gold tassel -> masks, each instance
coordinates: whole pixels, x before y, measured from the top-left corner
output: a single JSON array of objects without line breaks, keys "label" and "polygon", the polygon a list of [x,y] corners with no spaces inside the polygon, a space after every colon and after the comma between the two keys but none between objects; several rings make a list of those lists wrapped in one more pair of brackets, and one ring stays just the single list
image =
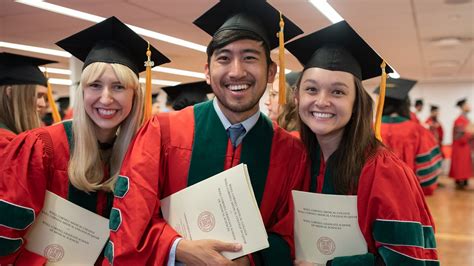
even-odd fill
[{"label": "gold tassel", "polygon": [[381,126],[382,116],[384,104],[386,89],[386,81],[387,75],[385,70],[386,64],[384,60],[381,65],[382,72],[380,86],[380,91],[377,106],[376,118],[375,123],[375,134],[377,139],[382,142],[381,131]]},{"label": "gold tassel", "polygon": [[46,70],[44,71],[47,81],[47,94],[48,100],[51,110],[54,123],[58,123],[62,120],[58,111],[58,109],[54,100],[51,86],[49,82],[49,76]]},{"label": "gold tassel", "polygon": [[282,15],[280,11],[280,23],[279,21],[280,30],[278,34],[279,40],[279,104],[281,105],[286,104],[286,87],[285,66],[285,61],[284,34],[284,21]]},{"label": "gold tassel", "polygon": [[151,77],[151,69],[154,65],[154,63],[151,59],[151,54],[150,45],[148,41],[148,47],[146,52],[147,60],[145,63],[146,69],[145,99],[144,108],[144,116],[143,118],[144,122],[151,118],[152,110],[152,98]]}]

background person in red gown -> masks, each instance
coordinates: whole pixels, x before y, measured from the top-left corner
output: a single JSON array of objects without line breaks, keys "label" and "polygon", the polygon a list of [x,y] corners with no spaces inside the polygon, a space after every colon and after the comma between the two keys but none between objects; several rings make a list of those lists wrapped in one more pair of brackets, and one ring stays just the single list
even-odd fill
[{"label": "background person in red gown", "polygon": [[473,176],[473,170],[471,154],[473,150],[473,141],[474,131],[473,126],[470,122],[467,115],[470,111],[470,106],[467,101],[467,99],[463,99],[458,101],[456,105],[461,109],[461,113],[454,123],[453,130],[453,136],[452,149],[451,164],[449,176],[454,179],[458,189],[462,189],[468,185],[468,179]]}]

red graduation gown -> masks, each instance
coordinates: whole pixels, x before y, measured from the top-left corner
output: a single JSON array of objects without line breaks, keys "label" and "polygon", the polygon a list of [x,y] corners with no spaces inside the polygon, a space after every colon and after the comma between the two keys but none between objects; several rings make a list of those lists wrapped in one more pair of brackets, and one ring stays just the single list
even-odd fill
[{"label": "red graduation gown", "polygon": [[[436,247],[434,236],[434,223],[417,180],[412,170],[391,152],[382,146],[373,157],[368,159],[361,172],[359,179],[357,195],[358,222],[362,233],[367,243],[369,253],[376,254],[382,257],[387,266],[410,265],[438,265]],[[316,192],[321,193],[325,179],[326,164],[321,163],[319,174],[317,178],[317,188]],[[358,256],[334,258],[333,265],[359,265],[354,263]]]},{"label": "red graduation gown", "polygon": [[[24,247],[25,241],[23,237],[43,207],[45,191],[48,190],[68,200],[69,179],[67,172],[69,157],[69,147],[66,133],[62,124],[58,124],[50,127],[40,128],[20,134],[10,144],[2,157],[0,172],[0,199],[2,216],[7,212],[11,213],[16,212],[20,215],[15,218],[13,215],[0,220],[6,224],[0,225],[0,250],[8,254],[0,257],[0,265],[6,265],[10,263],[17,265],[42,265],[46,262],[45,258],[27,251]],[[106,196],[105,192],[98,192],[96,209],[98,214],[105,216]],[[9,252],[7,246],[14,247],[14,252]],[[17,247],[15,243],[22,243]]]},{"label": "red graduation gown", "polygon": [[449,176],[457,180],[464,180],[468,179],[473,176],[473,172],[471,154],[471,148],[470,144],[473,140],[472,141],[473,136],[469,133],[464,130],[469,125],[469,121],[465,115],[461,115],[454,121],[453,136],[452,149],[451,164]]},{"label": "red graduation gown", "polygon": [[[180,236],[163,219],[160,213],[160,199],[176,192],[186,187],[193,148],[195,126],[194,111],[193,107],[189,107],[181,111],[168,113],[153,117],[138,133],[124,161],[120,176],[126,176],[131,184],[120,191],[127,191],[119,194],[125,195],[114,199],[114,209],[120,210],[120,222],[111,234],[111,243],[114,264],[125,265],[130,264],[163,265],[167,263],[170,248],[174,240]],[[303,189],[309,186],[309,168],[305,150],[301,142],[273,123],[274,130],[270,158],[270,164],[260,209],[267,232],[278,234],[287,242],[293,254],[293,211],[290,198],[292,189]],[[228,139],[227,150],[223,164],[225,169],[239,164],[242,144],[234,150]]]},{"label": "red graduation gown", "polygon": [[440,148],[437,142],[428,130],[424,128],[419,124],[402,117],[394,117],[384,116],[382,120],[381,133],[383,143],[387,146],[404,162],[411,168],[416,175],[426,195],[431,195],[436,187],[436,182],[438,177],[441,173],[442,159]]},{"label": "red graduation gown", "polygon": [[[6,147],[16,136],[16,134],[11,131],[7,129],[3,128],[0,127],[0,156]],[[1,126],[1,122],[0,124]]]}]

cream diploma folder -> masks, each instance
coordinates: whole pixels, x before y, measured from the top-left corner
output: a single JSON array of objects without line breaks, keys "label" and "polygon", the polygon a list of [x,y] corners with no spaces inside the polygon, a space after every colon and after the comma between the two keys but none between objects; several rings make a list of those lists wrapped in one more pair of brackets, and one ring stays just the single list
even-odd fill
[{"label": "cream diploma folder", "polygon": [[48,259],[48,265],[93,265],[100,254],[109,236],[108,219],[98,215],[68,201],[47,190],[46,192],[44,206],[32,227],[26,236],[27,242],[26,249],[30,251],[45,257]]},{"label": "cream diploma folder", "polygon": [[326,266],[327,261],[336,257],[363,254],[367,253],[367,245],[358,224],[357,201],[357,196],[334,195],[304,192],[292,190],[292,192],[295,210],[294,225],[296,256],[296,260],[303,260]]},{"label": "cream diploma folder", "polygon": [[191,240],[210,239],[242,244],[242,250],[238,252],[223,252],[224,256],[230,259],[234,259],[269,247],[267,235],[252,188],[246,165],[241,164],[236,166],[175,193],[161,200],[161,207],[164,218],[183,238]]}]

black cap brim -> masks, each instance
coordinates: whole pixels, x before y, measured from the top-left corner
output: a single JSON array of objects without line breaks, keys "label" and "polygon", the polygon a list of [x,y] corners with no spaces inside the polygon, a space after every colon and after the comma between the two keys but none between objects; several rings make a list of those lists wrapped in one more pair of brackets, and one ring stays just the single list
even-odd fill
[{"label": "black cap brim", "polygon": [[[321,68],[333,71],[342,71],[350,73],[362,80],[380,76],[382,72],[381,67],[383,60],[362,38],[346,21],[342,21],[286,44],[286,48],[298,59],[305,69],[313,67]],[[386,70],[387,74],[393,72],[392,68],[387,63]]]},{"label": "black cap brim", "polygon": [[[399,100],[404,100],[407,98],[410,91],[415,85],[418,82],[414,80],[404,79],[387,79],[386,86],[385,98],[389,98]],[[379,94],[380,90],[380,87],[377,87],[374,91],[374,93]]]},{"label": "black cap brim", "polygon": [[[148,43],[116,17],[111,17],[107,19],[64,39],[56,43],[59,46],[84,62],[84,68],[88,65],[95,62],[115,63],[124,65],[128,67],[137,74],[145,70],[144,62],[147,60],[146,54]],[[152,46],[150,46],[151,58],[155,66],[170,62],[168,58]]]},{"label": "black cap brim", "polygon": [[[226,30],[241,30],[253,32],[263,39],[271,50],[279,46],[279,42],[277,34],[280,30],[279,22],[281,13],[265,1],[259,0],[222,0],[193,22],[197,26],[212,36],[221,31]],[[304,32],[300,28],[286,17],[283,16],[284,24],[284,32],[285,42]]]},{"label": "black cap brim", "polygon": [[4,52],[0,53],[0,85],[9,85],[32,84],[47,86],[47,80],[45,76],[41,71],[38,66],[54,63],[57,63],[57,61],[48,60],[39,58],[20,55]]}]

